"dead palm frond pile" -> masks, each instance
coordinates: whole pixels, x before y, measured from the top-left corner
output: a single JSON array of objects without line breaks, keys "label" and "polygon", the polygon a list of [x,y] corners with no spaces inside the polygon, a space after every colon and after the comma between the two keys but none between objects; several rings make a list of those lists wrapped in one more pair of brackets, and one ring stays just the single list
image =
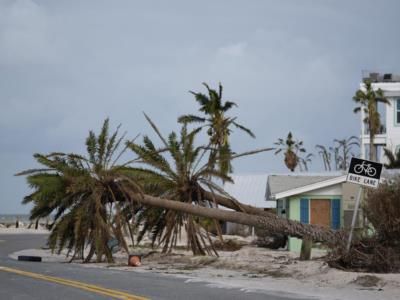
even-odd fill
[{"label": "dead palm frond pile", "polygon": [[330,265],[344,269],[349,269],[359,271],[366,271],[382,273],[391,272],[400,272],[400,177],[384,182],[377,190],[369,192],[364,207],[364,212],[370,225],[366,230],[355,239],[351,246],[350,251],[346,251],[345,241],[332,250],[330,254],[329,261]]}]

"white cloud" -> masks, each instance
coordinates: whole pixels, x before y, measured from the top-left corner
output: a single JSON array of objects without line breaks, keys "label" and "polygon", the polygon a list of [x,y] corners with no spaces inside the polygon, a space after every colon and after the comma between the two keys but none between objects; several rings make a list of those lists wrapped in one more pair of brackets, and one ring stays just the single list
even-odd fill
[{"label": "white cloud", "polygon": [[247,46],[247,44],[243,42],[239,42],[241,43],[229,44],[231,45],[224,46],[218,49],[217,53],[222,56],[237,57],[243,56],[245,53]]},{"label": "white cloud", "polygon": [[17,1],[5,2],[0,3],[0,64],[5,64],[9,65],[16,64],[20,65],[27,64],[50,62],[54,60],[55,54],[50,38],[50,32],[47,17],[44,9],[33,1],[29,0],[15,0]]}]

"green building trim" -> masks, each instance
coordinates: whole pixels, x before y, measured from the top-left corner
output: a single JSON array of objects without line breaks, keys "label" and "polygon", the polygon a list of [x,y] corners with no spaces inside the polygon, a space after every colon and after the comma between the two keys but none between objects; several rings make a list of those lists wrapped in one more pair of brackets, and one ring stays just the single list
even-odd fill
[{"label": "green building trim", "polygon": [[[292,197],[288,197],[286,200],[289,204],[289,209],[287,217],[292,220],[300,221],[300,199],[305,198],[309,199],[309,201],[315,199],[326,199],[331,201],[331,210],[332,208],[332,199],[340,199],[341,204],[340,207],[340,227],[343,227],[344,218],[343,203],[341,195],[321,195],[305,194],[303,195],[297,195]],[[300,252],[301,248],[301,243],[302,243],[301,239],[289,237],[288,242],[288,251]],[[312,208],[309,204],[309,210]],[[310,210],[309,213],[310,216]]]}]

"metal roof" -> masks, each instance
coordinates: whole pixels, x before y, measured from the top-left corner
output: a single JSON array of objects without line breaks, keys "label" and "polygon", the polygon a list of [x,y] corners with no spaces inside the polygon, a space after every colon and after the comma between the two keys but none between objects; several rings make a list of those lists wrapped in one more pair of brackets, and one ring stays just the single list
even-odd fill
[{"label": "metal roof", "polygon": [[224,183],[224,189],[228,194],[232,196],[239,201],[245,204],[250,205],[257,207],[264,208],[275,208],[276,206],[275,202],[266,201],[266,193],[268,177],[268,174],[242,174],[238,175],[231,175],[231,177],[234,181],[234,183]]},{"label": "metal roof", "polygon": [[267,199],[272,200],[274,195],[279,193],[298,188],[335,178],[343,175],[343,172],[329,172],[325,173],[298,173],[279,175],[271,175],[268,177],[267,190]]},{"label": "metal roof", "polygon": [[271,195],[271,198],[275,199],[275,200],[284,198],[305,193],[308,192],[313,191],[327,187],[339,184],[346,182],[347,175],[341,175],[341,176],[330,178],[323,181],[318,181],[320,182],[313,183],[292,189],[275,194]]}]

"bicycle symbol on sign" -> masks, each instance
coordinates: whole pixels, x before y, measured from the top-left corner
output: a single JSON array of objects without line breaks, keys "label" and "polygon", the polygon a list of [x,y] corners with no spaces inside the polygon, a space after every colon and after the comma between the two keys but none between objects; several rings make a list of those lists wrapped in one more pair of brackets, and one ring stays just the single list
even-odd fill
[{"label": "bicycle symbol on sign", "polygon": [[354,166],[354,172],[358,174],[364,173],[371,177],[375,176],[377,172],[377,170],[369,164],[364,161],[360,164],[358,164]]}]

